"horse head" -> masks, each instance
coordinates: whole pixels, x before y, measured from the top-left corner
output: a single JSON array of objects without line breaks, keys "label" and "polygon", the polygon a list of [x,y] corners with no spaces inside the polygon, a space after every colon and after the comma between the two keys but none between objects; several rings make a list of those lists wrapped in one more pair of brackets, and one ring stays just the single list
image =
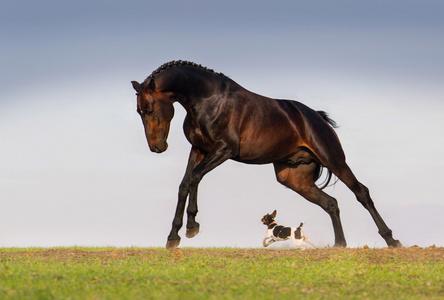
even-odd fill
[{"label": "horse head", "polygon": [[172,97],[172,94],[168,92],[163,92],[156,89],[155,83],[153,78],[149,78],[141,84],[136,81],[131,82],[136,92],[137,98],[137,110],[142,120],[144,126],[146,138],[151,152],[162,153],[168,148],[167,139],[170,127],[170,123],[174,115],[174,109]]}]

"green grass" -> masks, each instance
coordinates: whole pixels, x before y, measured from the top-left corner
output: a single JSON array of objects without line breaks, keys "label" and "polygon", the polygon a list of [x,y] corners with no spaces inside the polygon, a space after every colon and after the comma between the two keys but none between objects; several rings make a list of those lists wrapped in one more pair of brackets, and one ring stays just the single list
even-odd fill
[{"label": "green grass", "polygon": [[370,249],[326,249],[277,251],[273,250],[223,249],[189,249],[175,250],[128,248],[130,249],[56,248],[52,249],[0,249],[0,299],[234,299],[321,299],[418,299],[444,299],[444,248]]}]

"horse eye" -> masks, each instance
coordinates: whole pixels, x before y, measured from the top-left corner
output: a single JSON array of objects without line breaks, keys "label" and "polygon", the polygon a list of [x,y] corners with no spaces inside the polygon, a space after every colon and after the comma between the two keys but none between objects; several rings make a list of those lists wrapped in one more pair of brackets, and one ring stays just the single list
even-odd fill
[{"label": "horse eye", "polygon": [[137,112],[141,115],[146,115],[144,114],[148,115],[152,113],[154,111],[148,110],[144,109],[146,110],[137,110]]}]

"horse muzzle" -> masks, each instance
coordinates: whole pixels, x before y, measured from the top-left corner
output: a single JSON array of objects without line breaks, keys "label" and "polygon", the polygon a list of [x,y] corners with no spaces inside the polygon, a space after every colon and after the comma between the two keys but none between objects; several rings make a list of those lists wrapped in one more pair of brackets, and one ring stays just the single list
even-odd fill
[{"label": "horse muzzle", "polygon": [[160,145],[149,145],[150,150],[153,152],[157,153],[161,153],[167,150],[168,146],[167,142],[164,143]]}]

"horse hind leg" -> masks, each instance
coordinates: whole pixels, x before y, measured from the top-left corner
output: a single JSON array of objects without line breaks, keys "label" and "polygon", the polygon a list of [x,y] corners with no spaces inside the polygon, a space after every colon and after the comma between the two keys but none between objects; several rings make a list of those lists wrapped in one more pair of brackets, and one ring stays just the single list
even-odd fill
[{"label": "horse hind leg", "polygon": [[331,170],[355,195],[357,199],[369,212],[377,226],[380,234],[386,242],[388,246],[393,247],[403,247],[399,240],[394,239],[390,228],[386,224],[376,208],[373,201],[370,196],[369,189],[358,181],[347,164],[343,162],[342,166],[333,168]]},{"label": "horse hind leg", "polygon": [[325,134],[323,135],[318,132],[318,138],[316,146],[309,147],[322,165],[326,167],[342,181],[355,195],[357,199],[369,212],[377,226],[380,234],[384,239],[389,247],[398,247],[402,246],[401,243],[393,238],[392,233],[376,209],[372,199],[371,199],[368,188],[358,181],[346,163],[344,152],[336,135],[330,134]]},{"label": "horse hind leg", "polygon": [[337,200],[327,194],[316,186],[314,173],[316,172],[316,163],[303,164],[293,167],[285,163],[275,163],[274,166],[278,182],[298,193],[306,199],[324,209],[330,216],[333,226],[335,237],[335,247],[346,247],[346,243],[340,218],[340,213]]}]

